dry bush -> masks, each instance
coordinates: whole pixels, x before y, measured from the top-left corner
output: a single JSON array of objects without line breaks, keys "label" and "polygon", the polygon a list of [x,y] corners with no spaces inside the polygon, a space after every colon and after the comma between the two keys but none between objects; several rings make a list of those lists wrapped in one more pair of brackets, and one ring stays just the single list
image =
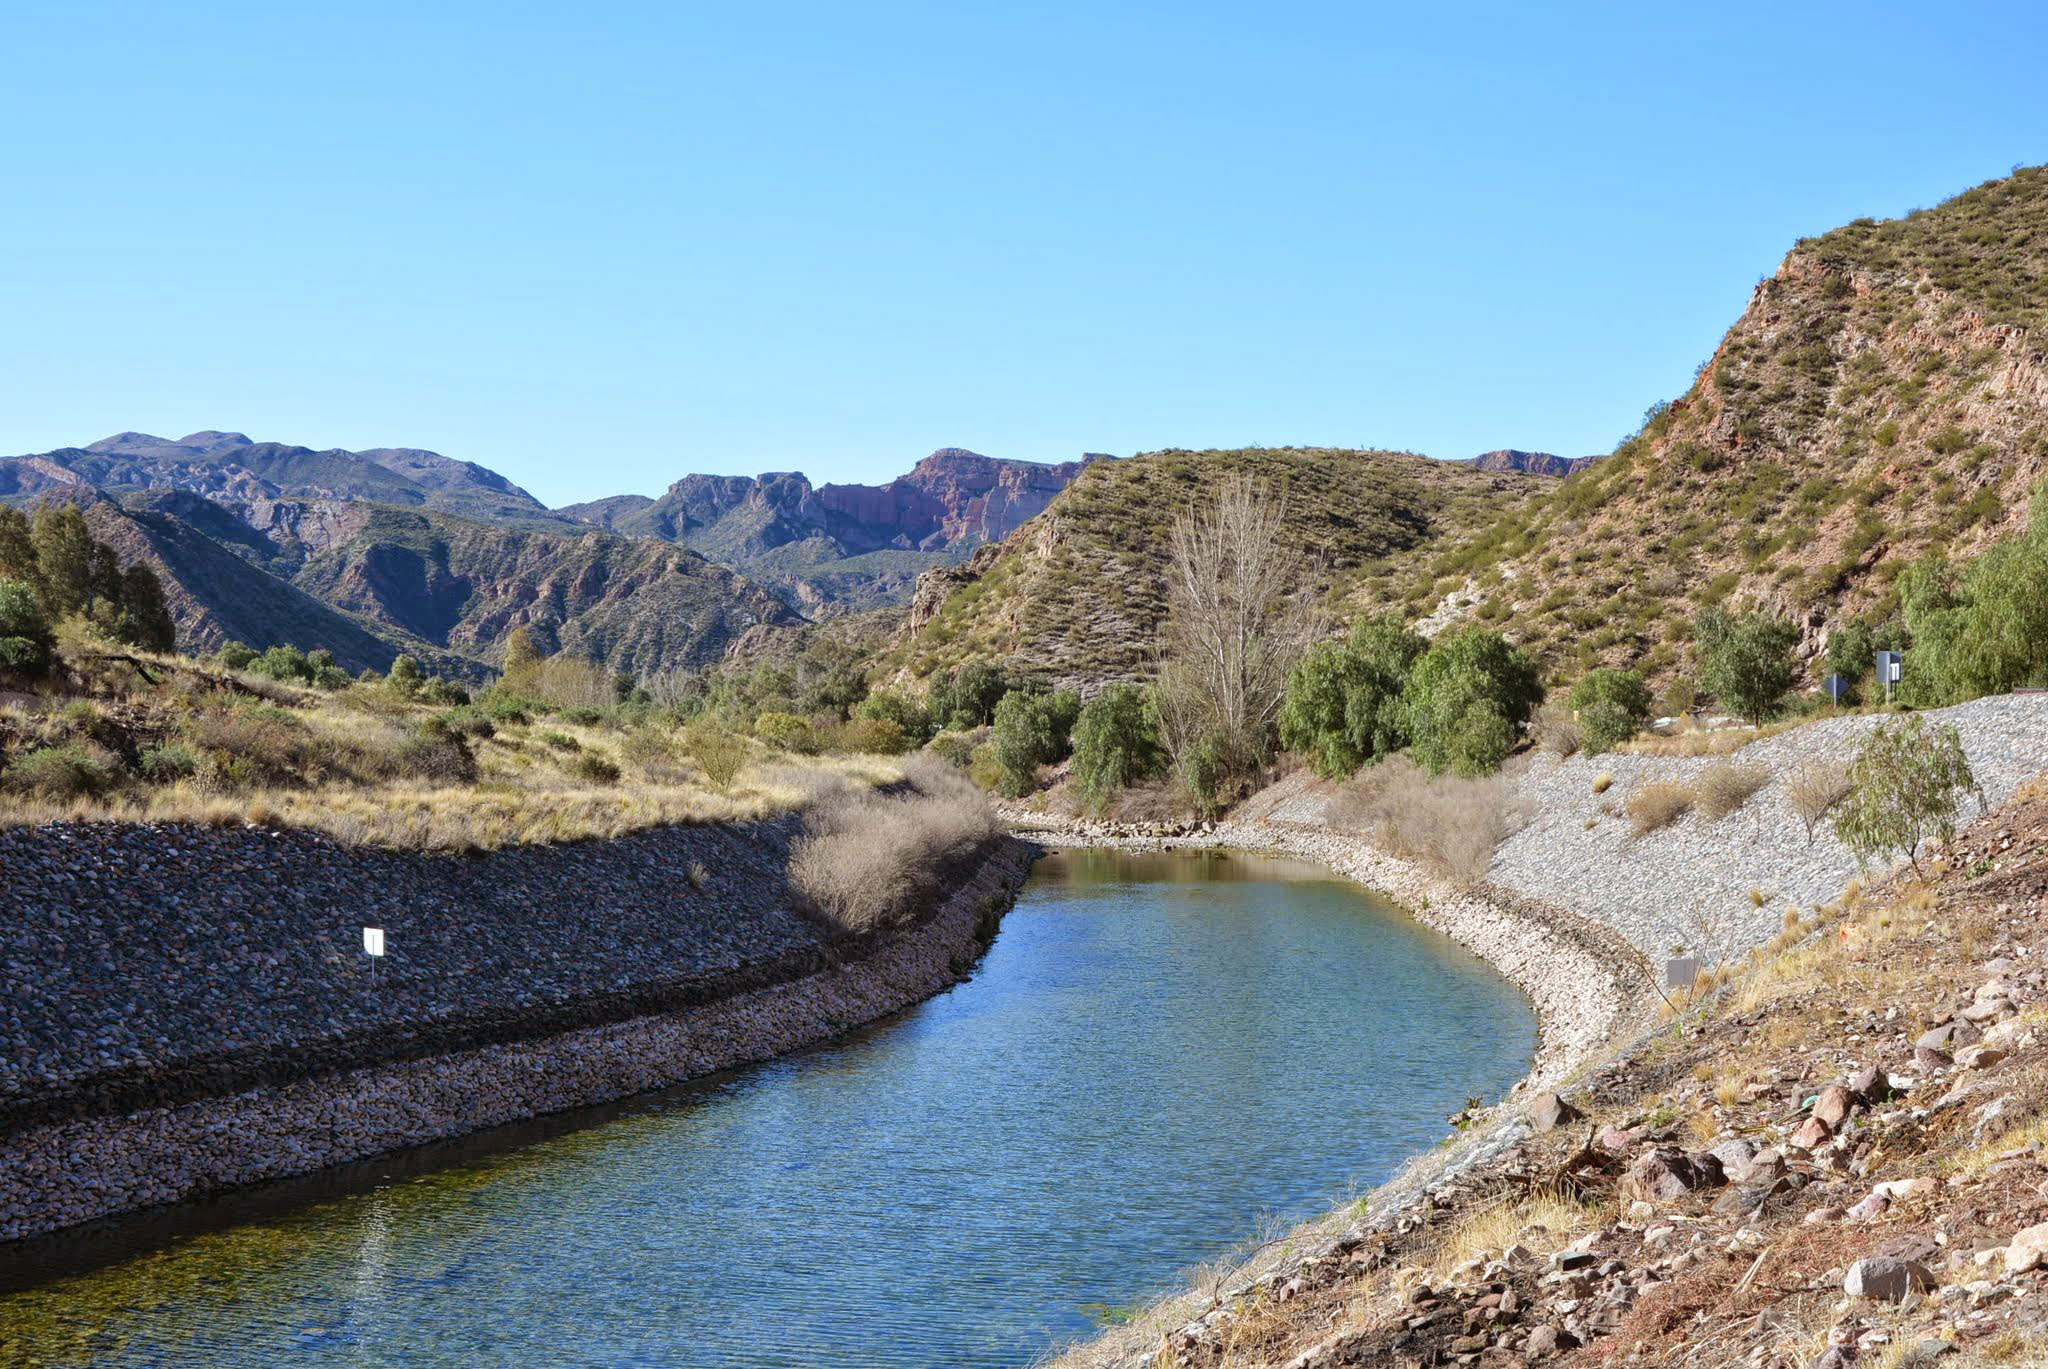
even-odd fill
[{"label": "dry bush", "polygon": [[1630,792],[1626,805],[1634,834],[1640,836],[1668,825],[1684,815],[1693,805],[1695,797],[1693,788],[1685,783],[1673,781],[1652,781],[1638,786]]},{"label": "dry bush", "polygon": [[1141,782],[1126,787],[1117,797],[1113,815],[1119,821],[1127,823],[1172,822],[1184,819],[1190,815],[1191,809],[1184,790],[1177,782],[1168,778]]},{"label": "dry bush", "polygon": [[1850,766],[1845,762],[1809,760],[1802,764],[1785,783],[1786,797],[1805,826],[1808,842],[1812,842],[1818,823],[1847,797],[1850,791]]},{"label": "dry bush", "polygon": [[1718,821],[1737,811],[1759,790],[1769,782],[1769,772],[1760,766],[1721,762],[1707,767],[1698,778],[1695,788],[1695,802],[1702,813],[1709,818]]},{"label": "dry bush", "polygon": [[711,785],[722,792],[729,791],[750,756],[751,749],[747,741],[731,730],[705,719],[691,725],[683,734],[682,749],[697,766]]},{"label": "dry bush", "polygon": [[1432,778],[1404,755],[1396,755],[1359,773],[1341,789],[1328,808],[1329,822],[1369,834],[1381,845],[1396,854],[1419,861],[1458,884],[1469,886],[1483,880],[1501,841],[1520,825],[1523,815],[1500,775],[1469,779],[1447,775]]},{"label": "dry bush", "polygon": [[789,869],[790,882],[801,902],[843,932],[857,934],[905,924],[924,903],[938,897],[946,870],[982,848],[1001,829],[985,794],[949,763],[913,756],[903,766],[907,789],[893,794],[840,787],[817,798],[806,817],[806,833],[793,847]]},{"label": "dry bush", "polygon": [[1531,721],[1529,729],[1530,735],[1537,748],[1562,759],[1568,759],[1582,748],[1584,739],[1581,728],[1568,709],[1555,705],[1549,705],[1540,710]]},{"label": "dry bush", "polygon": [[1593,779],[1592,791],[1596,796],[1606,793],[1613,785],[1615,778],[1611,772],[1602,772]]}]

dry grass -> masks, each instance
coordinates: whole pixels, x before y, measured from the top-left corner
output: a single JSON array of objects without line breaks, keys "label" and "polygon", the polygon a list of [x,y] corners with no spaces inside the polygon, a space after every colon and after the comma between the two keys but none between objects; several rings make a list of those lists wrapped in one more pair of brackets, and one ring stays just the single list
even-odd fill
[{"label": "dry grass", "polygon": [[1702,815],[1716,821],[1726,818],[1743,807],[1751,797],[1769,782],[1770,772],[1761,766],[1722,762],[1707,766],[1694,785],[1695,803]]},{"label": "dry grass", "polygon": [[1705,730],[1688,723],[1681,731],[1665,735],[1642,734],[1617,746],[1613,749],[1620,753],[1659,757],[1693,757],[1730,755],[1755,741],[1780,734],[1798,725],[1802,720],[1788,719],[1758,728],[1734,727]]},{"label": "dry grass", "polygon": [[1501,841],[1521,824],[1522,815],[1505,780],[1497,776],[1474,779],[1428,775],[1404,755],[1397,755],[1361,772],[1345,785],[1329,808],[1329,822],[1369,834],[1389,852],[1419,861],[1457,883],[1468,886],[1483,880]]},{"label": "dry grass", "polygon": [[1612,786],[1615,781],[1614,775],[1610,772],[1602,772],[1593,779],[1592,792],[1596,795],[1605,794]]},{"label": "dry grass", "polygon": [[[372,685],[327,694],[240,675],[187,659],[137,655],[151,680],[129,665],[93,667],[94,699],[34,698],[0,707],[0,741],[9,765],[0,782],[0,825],[101,821],[281,826],[319,831],[346,843],[412,849],[468,850],[613,837],[658,825],[748,820],[799,807],[823,783],[868,787],[900,779],[902,768],[894,759],[862,755],[807,757],[799,772],[757,764],[767,753],[750,741],[720,747],[714,776],[684,758],[685,736],[659,719],[578,724],[559,715],[528,721],[424,704]],[[57,764],[22,764],[40,751],[74,751],[102,765],[114,782],[92,790],[67,783]],[[142,760],[128,768],[98,739],[117,734]],[[690,744],[709,751],[701,733],[689,733]],[[176,764],[148,762],[155,753]]]},{"label": "dry grass", "polygon": [[1547,1192],[1477,1210],[1448,1228],[1432,1252],[1429,1266],[1432,1276],[1441,1281],[1466,1263],[1500,1255],[1510,1244],[1520,1244],[1541,1258],[1563,1249],[1600,1220],[1601,1210],[1556,1193]]},{"label": "dry grass", "polygon": [[1001,829],[986,794],[948,763],[913,757],[903,767],[910,791],[892,794],[840,786],[822,795],[811,805],[806,834],[791,853],[790,882],[805,903],[844,932],[861,933],[899,925],[931,894],[943,869],[977,851]]},{"label": "dry grass", "polygon": [[1677,781],[1652,781],[1635,786],[1628,795],[1626,807],[1634,835],[1641,836],[1669,825],[1690,810],[1696,800],[1693,786]]}]

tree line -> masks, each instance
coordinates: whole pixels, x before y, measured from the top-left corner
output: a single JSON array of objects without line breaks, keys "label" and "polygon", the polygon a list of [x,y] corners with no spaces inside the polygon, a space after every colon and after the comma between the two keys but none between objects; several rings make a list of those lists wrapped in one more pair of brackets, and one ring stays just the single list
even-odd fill
[{"label": "tree line", "polygon": [[82,512],[74,505],[44,505],[31,517],[12,507],[0,507],[0,672],[31,680],[47,674],[55,661],[56,625],[75,619],[104,640],[152,651],[167,652],[175,646],[176,630],[159,578],[147,563],[139,560],[124,566],[112,545],[93,537]]}]

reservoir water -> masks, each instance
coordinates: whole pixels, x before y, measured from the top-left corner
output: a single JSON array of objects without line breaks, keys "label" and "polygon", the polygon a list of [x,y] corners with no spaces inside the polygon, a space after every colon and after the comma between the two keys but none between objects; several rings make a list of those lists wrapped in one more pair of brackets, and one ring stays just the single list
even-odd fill
[{"label": "reservoir water", "polygon": [[1536,1030],[1527,1002],[1476,958],[1316,868],[1254,857],[1078,851],[1041,860],[974,977],[919,1007],[818,1049],[697,1084],[134,1220],[84,1235],[0,1252],[0,1364],[218,1366],[1021,1366],[1272,1223],[1310,1217],[1388,1177],[1406,1157],[1438,1140],[1468,1095],[1499,1096],[1528,1066]]}]

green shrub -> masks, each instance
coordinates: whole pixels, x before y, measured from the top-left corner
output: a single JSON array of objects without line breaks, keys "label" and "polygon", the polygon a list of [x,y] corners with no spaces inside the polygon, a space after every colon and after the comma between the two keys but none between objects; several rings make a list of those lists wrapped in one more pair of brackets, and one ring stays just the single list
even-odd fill
[{"label": "green shrub", "polygon": [[231,670],[245,670],[256,660],[258,653],[247,645],[238,641],[231,641],[226,643],[216,652],[215,659],[221,666]]},{"label": "green shrub", "polygon": [[474,740],[490,739],[496,735],[496,726],[491,716],[483,710],[468,706],[459,707],[439,716],[437,720],[449,733]]},{"label": "green shrub", "polygon": [[1578,713],[1586,750],[1590,754],[1599,755],[1633,736],[1650,719],[1653,698],[1642,676],[1633,670],[1599,669],[1589,672],[1573,688],[1569,696],[1570,707]]},{"label": "green shrub", "polygon": [[870,693],[855,706],[853,714],[855,721],[886,721],[894,724],[910,745],[922,745],[932,734],[932,716],[926,705],[902,691],[881,688]]},{"label": "green shrub", "polygon": [[1511,751],[1519,731],[1545,697],[1534,660],[1495,631],[1474,626],[1439,639],[1414,664],[1402,693],[1401,714],[1416,760],[1434,775],[1450,770],[1467,778],[1489,772]]},{"label": "green shrub", "polygon": [[941,759],[963,770],[970,767],[975,749],[975,743],[971,733],[958,731],[945,731],[934,736],[925,749]]},{"label": "green shrub", "polygon": [[26,679],[38,679],[47,674],[53,657],[55,639],[37,594],[24,579],[0,579],[0,675]]},{"label": "green shrub", "polygon": [[1289,673],[1279,724],[1282,744],[1307,757],[1320,775],[1341,779],[1407,743],[1400,698],[1414,662],[1429,648],[1426,640],[1405,628],[1397,616],[1389,614],[1361,620],[1344,640],[1318,642]]},{"label": "green shrub", "polygon": [[1694,629],[1704,651],[1703,682],[1710,693],[1735,714],[1758,726],[1776,710],[1795,680],[1791,652],[1799,634],[1790,623],[1759,613],[1733,613],[1711,608],[1699,616]]},{"label": "green shrub", "polygon": [[1909,697],[1922,704],[1952,703],[2033,683],[2048,683],[2048,484],[2035,493],[2028,531],[1995,543],[1960,572],[1936,555],[1914,565],[1900,579],[1900,595],[1911,646],[1905,659]]},{"label": "green shrub", "polygon": [[770,712],[759,715],[754,724],[754,734],[762,740],[785,749],[801,753],[811,753],[817,749],[817,741],[808,721],[793,714],[780,712]]},{"label": "green shrub", "polygon": [[431,784],[446,785],[475,783],[478,773],[475,758],[462,737],[437,724],[439,719],[428,719],[418,735],[402,744],[393,755],[394,766],[403,777]]},{"label": "green shrub", "polygon": [[1,778],[10,790],[53,801],[66,801],[102,795],[114,786],[115,774],[105,760],[83,746],[65,745],[34,750],[11,760]]},{"label": "green shrub", "polygon": [[750,752],[746,740],[729,729],[708,720],[700,720],[684,729],[681,735],[681,748],[697,766],[709,783],[722,792],[729,790],[746,763]]},{"label": "green shrub", "polygon": [[572,763],[571,770],[577,777],[594,784],[608,785],[617,783],[622,775],[620,766],[608,758],[596,752],[586,751],[579,754]]},{"label": "green shrub", "polygon": [[1920,845],[1931,836],[1944,844],[1953,838],[1961,796],[1976,791],[1981,809],[1984,799],[1967,761],[1957,729],[1952,724],[1929,728],[1924,718],[1916,715],[1879,725],[1865,741],[1849,771],[1847,795],[1835,810],[1834,823],[1837,834],[1862,864],[1890,854],[1904,855],[1918,872]]},{"label": "green shrub", "polygon": [[1117,791],[1133,783],[1163,773],[1167,760],[1160,740],[1157,718],[1148,692],[1132,684],[1112,684],[1082,708],[1073,729],[1073,775],[1077,789],[1090,805],[1098,807]]},{"label": "green shrub", "polygon": [[200,758],[192,748],[181,743],[168,743],[143,750],[139,758],[139,769],[144,779],[155,784],[170,784],[194,775],[199,768]]},{"label": "green shrub", "polygon": [[899,755],[911,749],[912,743],[899,723],[888,717],[860,717],[849,721],[835,730],[835,741],[838,748],[846,751],[883,755]]},{"label": "green shrub", "polygon": [[536,739],[549,748],[566,752],[576,752],[581,750],[581,743],[571,735],[552,729],[545,729],[536,734]]}]

